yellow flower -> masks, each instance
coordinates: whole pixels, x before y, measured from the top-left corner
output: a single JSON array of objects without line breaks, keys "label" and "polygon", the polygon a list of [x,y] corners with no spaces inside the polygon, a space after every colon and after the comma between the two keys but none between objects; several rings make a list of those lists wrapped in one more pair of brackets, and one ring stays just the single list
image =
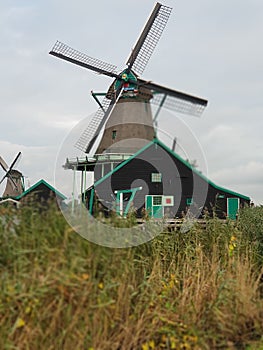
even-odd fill
[{"label": "yellow flower", "polygon": [[149,342],[142,344],[142,350],[146,350],[155,349],[155,342],[152,340],[149,341]]},{"label": "yellow flower", "polygon": [[176,349],[176,342],[175,341],[171,341],[171,349]]},{"label": "yellow flower", "polygon": [[25,314],[29,314],[31,311],[31,307],[29,306],[27,306],[25,310]]},{"label": "yellow flower", "polygon": [[167,338],[168,337],[164,334],[162,334],[161,339],[162,342],[166,342]]},{"label": "yellow flower", "polygon": [[14,327],[15,329],[24,327],[25,326],[25,322],[22,318],[18,317],[15,323]]},{"label": "yellow flower", "polygon": [[155,343],[152,339],[150,342],[149,340],[149,344],[148,342],[150,348],[153,349],[155,348]]},{"label": "yellow flower", "polygon": [[82,279],[84,280],[88,280],[89,278],[89,274],[85,273],[82,274]]},{"label": "yellow flower", "polygon": [[102,290],[104,288],[104,284],[101,282],[98,284],[98,288]]}]

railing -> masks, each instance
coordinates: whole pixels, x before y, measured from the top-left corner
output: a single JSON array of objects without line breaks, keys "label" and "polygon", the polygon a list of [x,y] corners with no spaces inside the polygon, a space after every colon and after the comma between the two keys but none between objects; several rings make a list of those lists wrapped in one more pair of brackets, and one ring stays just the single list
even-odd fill
[{"label": "railing", "polygon": [[108,161],[122,161],[126,160],[132,156],[132,154],[130,153],[104,153],[102,154],[96,154],[92,157],[83,157],[67,158],[66,163],[66,164],[71,165],[75,165],[75,166],[79,165],[83,165],[86,163],[88,164],[103,161],[101,162]]},{"label": "railing", "polygon": [[[181,228],[182,226],[183,225],[187,223],[187,220],[183,219],[176,218],[174,219],[156,219],[152,218],[149,220],[153,221],[152,220],[157,223],[159,222],[163,224],[169,231],[174,231]],[[206,227],[209,221],[202,219],[195,219],[191,222],[194,224],[198,224],[201,228],[206,229]],[[146,221],[147,220],[138,218],[137,220],[137,224],[140,225],[142,225],[146,223]],[[227,222],[228,221],[224,219],[220,219],[220,223],[224,223],[223,224]]]}]

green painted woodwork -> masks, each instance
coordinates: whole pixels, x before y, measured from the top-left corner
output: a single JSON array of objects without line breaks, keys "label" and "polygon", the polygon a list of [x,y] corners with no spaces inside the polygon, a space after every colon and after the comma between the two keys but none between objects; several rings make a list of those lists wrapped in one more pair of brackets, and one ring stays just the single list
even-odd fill
[{"label": "green painted woodwork", "polygon": [[89,213],[92,214],[93,207],[94,197],[94,193],[95,191],[93,187],[91,190],[89,205]]},{"label": "green painted woodwork", "polygon": [[146,196],[146,205],[145,203],[146,207],[146,210],[150,210],[149,209],[151,210],[152,206],[152,196]]},{"label": "green painted woodwork", "polygon": [[[116,211],[118,215],[122,215],[125,217],[126,217],[128,213],[134,198],[137,192],[137,191],[142,190],[142,187],[138,187],[136,188],[124,190],[118,190],[114,192],[116,193],[117,191],[117,200]],[[121,194],[125,194],[126,193],[131,193],[131,195],[129,199],[125,209],[122,214],[120,211],[120,206]],[[124,210],[124,205],[123,208]]]},{"label": "green painted woodwork", "polygon": [[187,206],[194,204],[193,203],[193,199],[191,198],[187,198],[186,202]]},{"label": "green painted woodwork", "polygon": [[43,179],[41,179],[36,183],[26,190],[20,195],[14,198],[17,200],[19,200],[36,188],[40,185],[43,184],[47,187],[58,196],[63,200],[64,200],[68,197],[65,196],[60,192],[53,187]]},{"label": "green painted woodwork", "polygon": [[153,206],[152,211],[152,217],[155,218],[162,218],[163,216],[163,206],[159,205],[160,206]]},{"label": "green painted woodwork", "polygon": [[236,220],[239,208],[239,198],[228,198],[227,201],[227,214],[230,219],[235,220]]},{"label": "green painted woodwork", "polygon": [[162,196],[154,195],[147,195],[146,197],[146,201],[145,208],[151,217],[156,218],[162,218],[164,214],[164,208],[162,204]]},{"label": "green painted woodwork", "polygon": [[121,87],[124,82],[133,81],[134,81],[134,84],[130,82],[129,83],[129,88],[134,89],[138,88],[137,87],[137,79],[135,75],[134,75],[132,71],[128,72],[129,71],[125,70],[120,74],[121,78],[121,81],[120,79],[116,80],[115,84],[114,85],[114,89],[117,90]]}]

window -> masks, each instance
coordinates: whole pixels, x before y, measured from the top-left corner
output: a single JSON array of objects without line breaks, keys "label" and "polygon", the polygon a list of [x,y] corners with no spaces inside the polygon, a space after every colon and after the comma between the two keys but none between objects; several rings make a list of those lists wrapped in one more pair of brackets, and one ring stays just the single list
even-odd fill
[{"label": "window", "polygon": [[187,198],[186,201],[186,203],[188,206],[193,204],[193,199],[191,198]]},{"label": "window", "polygon": [[165,195],[167,196],[163,196],[163,205],[166,206],[173,206],[174,204],[174,196],[169,196]]},{"label": "window", "polygon": [[115,140],[117,135],[117,130],[113,130],[112,133],[112,140]]},{"label": "window", "polygon": [[152,173],[151,176],[151,181],[154,182],[162,182],[162,174],[160,173]]},{"label": "window", "polygon": [[162,196],[153,196],[153,205],[162,205]]}]

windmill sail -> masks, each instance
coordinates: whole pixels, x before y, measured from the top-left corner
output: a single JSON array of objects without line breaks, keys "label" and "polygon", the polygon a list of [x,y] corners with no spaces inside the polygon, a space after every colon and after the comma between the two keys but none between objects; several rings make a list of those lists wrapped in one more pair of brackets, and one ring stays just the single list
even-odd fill
[{"label": "windmill sail", "polygon": [[0,164],[3,170],[6,172],[8,171],[8,165],[7,164],[1,156],[0,157]]},{"label": "windmill sail", "polygon": [[126,63],[128,65],[128,69],[134,71],[139,74],[142,74],[156,46],[160,38],[169,18],[172,8],[156,3],[156,4],[139,38]]},{"label": "windmill sail", "polygon": [[151,90],[154,97],[150,102],[158,106],[161,104],[162,107],[169,109],[182,113],[197,116],[201,116],[208,102],[207,100],[182,92],[175,90],[150,82],[140,79],[138,79],[139,86],[143,86]]},{"label": "windmill sail", "polygon": [[153,104],[159,106],[163,99],[163,97],[166,97],[163,103],[162,102],[162,107],[170,110],[175,111],[180,113],[194,116],[199,117],[201,116],[206,106],[206,105],[201,104],[192,102],[192,101],[183,100],[182,98],[178,98],[170,95],[166,95],[161,93],[156,93],[153,98],[151,102]]},{"label": "windmill sail", "polygon": [[[78,140],[74,146],[85,153],[87,149],[90,142],[91,143],[94,136],[98,130],[99,128],[100,122],[101,124],[103,120],[105,115],[105,113],[109,108],[111,101],[107,98],[105,96],[102,102],[102,107],[99,108],[91,120],[88,126],[84,131]],[[94,140],[93,145],[95,141],[96,140]]]},{"label": "windmill sail", "polygon": [[111,101],[106,96],[103,100],[102,104],[102,108],[100,107],[92,119],[90,123],[81,136],[75,145],[79,149],[84,152],[89,153],[91,150],[94,144],[102,129],[110,115],[122,92],[122,88],[116,92],[116,96]]},{"label": "windmill sail", "polygon": [[57,41],[52,49],[49,53],[50,54],[59,58],[70,62],[96,72],[102,74],[112,77],[118,77],[116,70],[117,66],[110,64],[95,58],[93,58],[72,48],[65,44],[59,41]]},{"label": "windmill sail", "polygon": [[[116,67],[103,61],[95,59],[72,48],[58,41],[56,43],[49,54],[70,62],[98,73],[114,78],[112,83],[100,108],[92,119],[88,127],[84,131],[75,145],[79,149],[87,153],[91,151],[101,131],[107,122],[101,143],[98,148],[99,152],[103,152],[110,147],[115,143],[127,140],[129,135],[134,138],[150,140],[154,137],[153,121],[148,122],[151,112],[148,106],[150,101],[159,106],[158,112],[162,106],[186,114],[188,114],[200,116],[207,104],[206,100],[147,81],[138,78],[138,74],[142,74],[162,34],[171,13],[172,9],[157,2],[127,61],[127,68],[123,70],[120,74],[117,74]],[[144,105],[144,116],[139,119],[140,113],[138,108],[133,103],[133,108],[128,107],[128,102],[138,102],[138,106],[143,101]],[[117,103],[119,108],[114,109]],[[121,116],[120,110],[124,113]],[[127,114],[131,117],[126,118]],[[130,119],[134,116],[134,120]]]}]

